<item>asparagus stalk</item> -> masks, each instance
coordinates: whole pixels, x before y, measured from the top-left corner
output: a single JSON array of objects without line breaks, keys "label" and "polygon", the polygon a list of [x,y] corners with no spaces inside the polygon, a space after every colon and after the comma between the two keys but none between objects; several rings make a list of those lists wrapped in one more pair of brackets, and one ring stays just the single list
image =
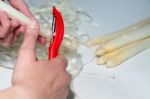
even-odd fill
[{"label": "asparagus stalk", "polygon": [[[137,42],[132,43],[118,50],[113,53],[113,52],[109,55],[111,56],[108,55],[107,59],[108,57],[108,59],[106,63],[106,67],[111,68],[116,66],[120,64],[131,57],[132,57],[146,49],[150,48],[150,37],[149,37],[145,39]],[[113,56],[114,55],[116,56]]]},{"label": "asparagus stalk", "polygon": [[137,41],[134,42],[122,47],[121,48],[111,52],[107,53],[100,57],[97,57],[97,63],[98,65],[102,65],[106,64],[107,60],[108,60],[116,56],[117,56],[122,53],[126,50],[128,50],[129,47],[135,46],[135,44],[137,44],[141,41],[145,39],[144,37],[144,39]]},{"label": "asparagus stalk", "polygon": [[99,57],[97,57],[97,63],[98,65],[102,65],[106,64],[106,63],[108,59],[116,56],[117,54],[118,56],[121,51],[121,49],[118,50],[116,50],[112,52],[104,54],[103,56]]},{"label": "asparagus stalk", "polygon": [[118,37],[118,38],[115,39],[103,45],[101,46],[103,47],[98,48],[96,52],[96,55],[99,56],[100,56],[108,52],[110,52],[119,48],[130,43],[144,38],[150,36],[150,24],[148,25],[143,27],[135,31],[130,32]]},{"label": "asparagus stalk", "polygon": [[141,22],[138,22],[126,28],[120,30],[116,32],[114,32],[110,34],[110,33],[106,35],[96,38],[91,39],[85,42],[85,44],[87,47],[91,47],[97,45],[101,45],[117,37],[125,34],[129,32],[135,31],[140,28],[144,27],[145,25],[150,24],[150,17],[149,17],[145,19],[140,21]]},{"label": "asparagus stalk", "polygon": [[[27,16],[15,9],[11,6],[7,4],[1,0],[0,1],[0,9],[1,11],[5,11],[11,19],[14,19],[19,21],[22,25],[26,25],[30,24],[31,20],[31,19],[27,17]],[[51,36],[51,30],[48,29],[42,26],[40,26],[40,35],[46,38],[48,39],[46,40],[50,40]]]}]

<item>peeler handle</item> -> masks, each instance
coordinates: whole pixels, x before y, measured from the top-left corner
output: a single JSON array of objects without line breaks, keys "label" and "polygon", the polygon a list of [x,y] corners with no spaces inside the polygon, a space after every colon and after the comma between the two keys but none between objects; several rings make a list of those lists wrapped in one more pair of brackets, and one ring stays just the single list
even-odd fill
[{"label": "peeler handle", "polygon": [[48,59],[50,59],[55,58],[58,54],[61,43],[63,39],[64,33],[64,24],[63,19],[61,14],[55,7],[54,5],[53,10],[53,14],[55,18],[56,21],[55,26],[55,34],[57,35],[55,35],[53,40],[49,48],[49,54]]}]

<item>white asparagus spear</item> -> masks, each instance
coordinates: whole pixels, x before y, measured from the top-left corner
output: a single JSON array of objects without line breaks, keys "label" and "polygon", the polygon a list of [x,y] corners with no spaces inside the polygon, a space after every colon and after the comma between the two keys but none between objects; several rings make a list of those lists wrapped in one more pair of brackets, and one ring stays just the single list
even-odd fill
[{"label": "white asparagus spear", "polygon": [[99,56],[100,56],[108,52],[110,52],[121,47],[134,41],[136,41],[144,38],[150,36],[150,24],[145,26],[144,27],[139,29],[135,31],[130,32],[118,37],[119,38],[116,38],[113,40],[103,45],[101,46],[103,47],[98,48],[96,52],[96,55]]},{"label": "white asparagus spear", "polygon": [[[19,21],[22,25],[26,25],[30,24],[31,20],[31,19],[27,17],[27,16],[15,9],[11,6],[8,4],[7,4],[1,0],[0,1],[0,9],[1,11],[5,11],[11,19],[14,19]],[[51,36],[52,36],[51,31],[51,30],[46,28],[42,26],[40,26],[40,35],[45,37],[46,38],[48,39],[46,40],[50,40]]]},{"label": "white asparagus spear", "polygon": [[[119,54],[121,50],[119,49],[112,52],[108,53],[107,53],[100,57],[97,57],[97,63],[98,65],[102,65],[106,64],[107,60],[110,58],[114,57]],[[122,48],[121,47],[121,49],[122,49]]]},{"label": "white asparagus spear", "polygon": [[91,47],[97,45],[101,45],[117,37],[125,34],[129,32],[134,31],[145,26],[145,25],[150,24],[150,17],[147,18],[136,23],[126,28],[120,30],[116,32],[110,33],[106,35],[96,38],[91,39],[85,42],[85,44],[87,47]]},{"label": "white asparagus spear", "polygon": [[106,62],[107,58],[103,56],[99,57],[97,57],[97,65],[102,65],[106,64]]},{"label": "white asparagus spear", "polygon": [[145,39],[147,38],[144,38],[144,39],[137,41],[133,42],[122,47],[118,49],[108,53],[106,53],[102,56],[101,57],[97,57],[97,63],[98,65],[102,65],[106,64],[107,60],[108,60],[114,57],[119,55],[120,54],[124,52],[124,50],[127,50],[131,47],[136,45],[134,44],[136,44]]},{"label": "white asparagus spear", "polygon": [[131,57],[135,56],[136,55],[146,49],[150,48],[150,37],[148,38],[147,38],[138,42],[133,43],[132,45],[132,43],[127,46],[126,46],[120,50],[119,55],[117,55],[113,57],[111,57],[111,58],[107,60],[106,67],[111,68],[116,66],[120,64]]}]

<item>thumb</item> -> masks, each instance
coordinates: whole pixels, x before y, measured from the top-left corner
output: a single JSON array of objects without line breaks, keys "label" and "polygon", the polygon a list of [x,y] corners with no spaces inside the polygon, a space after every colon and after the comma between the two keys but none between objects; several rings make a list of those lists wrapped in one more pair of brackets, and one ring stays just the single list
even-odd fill
[{"label": "thumb", "polygon": [[23,62],[21,61],[27,62],[36,60],[35,47],[38,35],[39,30],[39,26],[35,20],[33,20],[27,27],[26,31],[24,35],[24,39],[19,51],[18,60],[16,61]]}]

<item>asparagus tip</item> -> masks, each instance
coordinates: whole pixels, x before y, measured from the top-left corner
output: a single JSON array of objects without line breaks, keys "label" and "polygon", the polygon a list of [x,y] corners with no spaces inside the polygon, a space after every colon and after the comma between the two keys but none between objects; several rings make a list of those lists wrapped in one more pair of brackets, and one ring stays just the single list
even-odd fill
[{"label": "asparagus tip", "polygon": [[117,66],[116,62],[117,64],[116,60],[112,59],[108,59],[110,60],[107,60],[106,65],[107,68],[112,68]]},{"label": "asparagus tip", "polygon": [[97,56],[101,56],[107,52],[105,52],[106,50],[102,48],[98,48],[96,51],[96,54]]},{"label": "asparagus tip", "polygon": [[106,62],[106,58],[104,57],[101,57],[97,58],[97,64],[100,65],[104,65]]}]

